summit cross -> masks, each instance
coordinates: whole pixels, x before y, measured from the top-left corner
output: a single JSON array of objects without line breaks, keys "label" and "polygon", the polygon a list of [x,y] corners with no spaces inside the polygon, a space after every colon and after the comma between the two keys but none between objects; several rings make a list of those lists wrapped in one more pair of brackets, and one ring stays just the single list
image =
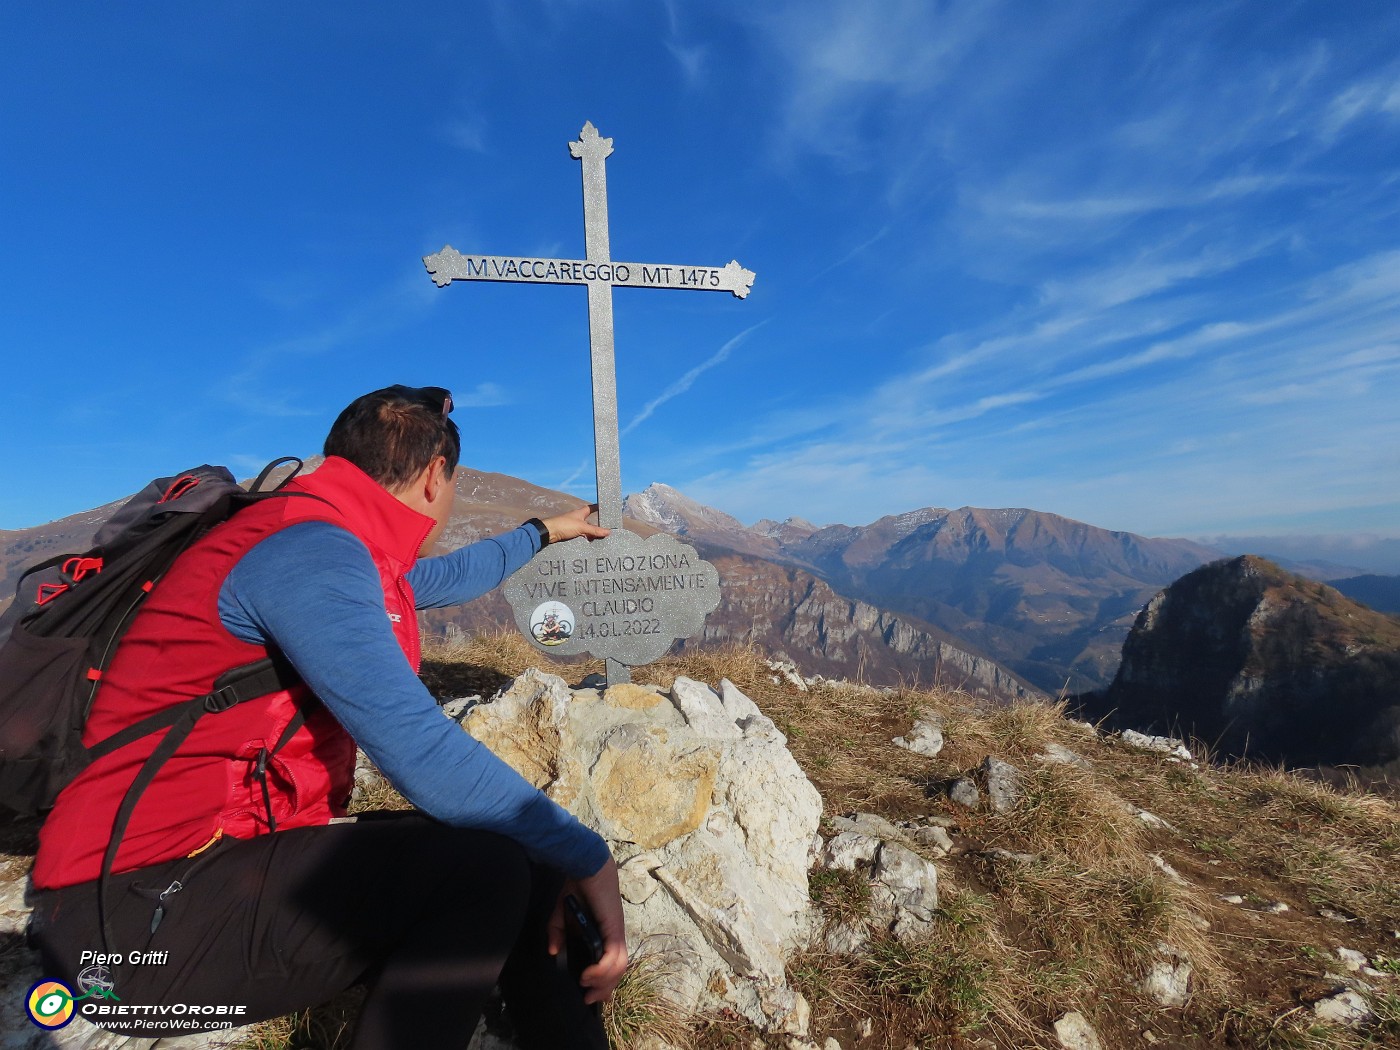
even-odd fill
[{"label": "summit cross", "polygon": [[[464,254],[448,246],[422,260],[435,285],[443,288],[455,280],[587,285],[599,525],[613,530],[620,551],[631,543],[618,533],[623,526],[612,295],[613,286],[728,291],[741,300],[748,295],[756,275],[734,260],[721,267],[612,261],[610,245],[605,164],[613,149],[613,139],[602,137],[590,120],[569,148],[572,157],[582,162],[585,260]],[[697,629],[704,616],[718,601],[718,579],[712,566],[697,559],[695,565],[705,571],[692,575],[692,593],[659,604],[655,611],[665,614],[651,620],[618,621],[607,610],[589,614],[588,606],[599,609],[599,603],[584,603],[561,641],[532,621],[554,602],[523,611],[534,600],[535,588],[557,585],[537,583],[511,600],[523,630],[540,645],[565,645],[557,652],[599,651],[584,640],[595,637],[605,652],[608,682],[629,681],[628,667],[655,658],[652,651],[673,624]],[[591,584],[574,578],[574,594],[583,594]],[[629,638],[635,628],[650,636],[654,625],[656,638]],[[541,578],[562,561],[539,565]],[[550,631],[560,620],[553,610]]]},{"label": "summit cross", "polygon": [[586,122],[578,139],[569,143],[570,154],[582,162],[585,244],[585,260],[567,260],[512,256],[465,255],[449,246],[422,259],[429,274],[440,288],[455,280],[587,285],[599,524],[612,530],[622,527],[622,510],[612,297],[613,286],[729,291],[741,300],[748,295],[756,275],[733,260],[723,267],[617,262],[611,260],[606,183],[605,160],[613,152],[613,139],[602,137],[591,122]]}]

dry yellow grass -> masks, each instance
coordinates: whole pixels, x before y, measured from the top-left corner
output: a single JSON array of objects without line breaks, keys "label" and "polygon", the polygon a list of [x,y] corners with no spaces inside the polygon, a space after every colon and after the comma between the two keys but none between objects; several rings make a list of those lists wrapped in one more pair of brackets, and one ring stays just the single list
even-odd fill
[{"label": "dry yellow grass", "polygon": [[647,1040],[659,1040],[679,1050],[684,1050],[691,1045],[694,1027],[689,1016],[663,992],[670,964],[659,956],[643,952],[631,960],[628,970],[603,1011],[604,1026],[612,1045],[619,1048],[637,1045]]},{"label": "dry yellow grass", "polygon": [[1021,852],[1050,854],[1084,867],[1108,865],[1121,856],[1141,854],[1146,827],[1094,773],[1069,764],[1042,764],[1026,768],[1022,774],[1022,796],[1013,810],[1003,816],[993,837],[1005,846]]},{"label": "dry yellow grass", "polygon": [[378,811],[407,811],[415,807],[405,798],[380,774],[376,772],[373,778],[359,786],[348,808],[348,813],[355,814]]},{"label": "dry yellow grass", "polygon": [[424,639],[421,675],[431,691],[441,700],[470,695],[489,697],[528,668],[537,667],[576,683],[587,674],[602,672],[603,661],[591,660],[565,663],[548,659],[534,649],[519,632],[501,629],[452,641]]}]

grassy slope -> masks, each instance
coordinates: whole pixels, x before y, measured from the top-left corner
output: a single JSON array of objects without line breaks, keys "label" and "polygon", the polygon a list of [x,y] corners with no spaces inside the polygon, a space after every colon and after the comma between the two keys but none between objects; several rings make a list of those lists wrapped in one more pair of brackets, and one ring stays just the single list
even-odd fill
[{"label": "grassy slope", "polygon": [[[785,730],[795,757],[822,793],[827,815],[863,810],[895,820],[952,817],[955,854],[937,861],[944,916],[932,943],[911,949],[881,941],[859,959],[812,954],[795,961],[792,977],[812,1001],[816,1040],[832,1034],[846,1047],[965,1046],[1057,1047],[1050,1024],[1070,1008],[1087,1014],[1107,1046],[1257,1047],[1308,1048],[1400,1045],[1400,977],[1371,979],[1383,992],[1372,1000],[1383,1022],[1356,1034],[1316,1025],[1307,1004],[1334,990],[1339,945],[1363,951],[1373,960],[1400,956],[1400,805],[1375,795],[1341,792],[1280,771],[1199,767],[1136,751],[1064,718],[1060,708],[1037,704],[989,709],[958,693],[822,686],[805,693],[773,677],[757,652],[735,650],[676,657],[634,672],[637,679],[666,686],[680,673],[713,684],[728,676]],[[424,676],[444,696],[540,662],[535,653],[514,636],[498,636],[434,654]],[[976,767],[990,753],[1023,769],[1028,790],[1019,808],[1004,816],[960,810],[945,798],[944,784]],[[1192,997],[1183,1009],[1163,1010],[1136,986],[1163,940],[1187,951],[1195,963]],[[813,896],[829,914],[859,914],[864,904],[862,881],[826,874],[813,879]],[[937,759],[922,758],[891,744],[924,712],[942,717],[947,745]],[[691,1035],[698,1047],[748,1046],[753,1034],[725,1019],[713,1019]],[[1039,762],[1034,757],[1053,741],[1087,758],[1093,769]],[[573,683],[597,666],[577,664],[552,668]],[[1135,815],[1138,808],[1162,818],[1172,827],[1153,829]],[[1166,862],[1185,882],[1164,874],[1152,855]],[[1037,855],[1031,862],[1006,858],[1005,852]],[[1346,922],[1320,916],[1323,908],[1348,917]],[[874,1025],[869,1037],[858,1038],[865,1018]]]},{"label": "grassy slope", "polygon": [[[1400,1045],[1400,976],[1373,978],[1380,1023],[1358,1033],[1316,1024],[1307,1004],[1335,989],[1336,947],[1356,948],[1384,967],[1399,970],[1400,895],[1400,805],[1373,795],[1344,793],[1278,771],[1194,767],[1129,749],[1040,704],[988,709],[955,692],[874,690],[823,685],[804,693],[772,676],[758,653],[738,650],[676,657],[634,672],[637,679],[667,686],[679,673],[713,684],[728,676],[783,728],[798,762],[822,792],[827,815],[869,810],[892,820],[951,817],[954,854],[938,861],[942,918],[930,943],[911,947],[880,939],[860,958],[811,953],[793,961],[791,977],[812,1003],[815,1040],[834,1035],[844,1048],[967,1047],[1057,1047],[1051,1024],[1074,1008],[1090,1018],[1106,1047],[1252,1047],[1304,1050]],[[512,634],[429,652],[423,678],[441,698],[491,691],[529,665],[541,665],[575,683],[598,664],[549,665]],[[726,1016],[684,1026],[650,995],[644,964],[610,1009],[616,1047],[632,1045],[648,1030],[701,1050],[764,1045],[752,1030]],[[960,810],[945,798],[944,784],[977,766],[990,753],[1023,769],[1028,790],[1019,808],[1004,816]],[[267,1025],[247,1047],[271,1050],[344,1047],[357,1001],[352,991],[332,1005]],[[1191,999],[1180,1009],[1161,1009],[1136,988],[1162,939],[1189,953],[1195,965]],[[813,897],[829,917],[860,917],[869,901],[864,879],[824,873],[812,878]],[[891,744],[924,712],[942,716],[947,747],[936,759],[921,758]],[[1093,770],[1037,762],[1034,756],[1054,741],[1089,759]],[[1173,830],[1148,827],[1133,811],[1142,808],[1166,820]],[[1182,876],[1183,885],[1162,872],[1153,853]],[[1346,922],[1321,917],[1323,907],[1347,916]],[[1233,893],[1245,898],[1241,906],[1220,899]]]}]

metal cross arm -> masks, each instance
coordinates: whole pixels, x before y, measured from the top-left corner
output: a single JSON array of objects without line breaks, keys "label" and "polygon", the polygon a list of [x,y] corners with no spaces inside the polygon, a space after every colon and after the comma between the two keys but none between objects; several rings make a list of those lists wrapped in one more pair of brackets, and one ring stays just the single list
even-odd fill
[{"label": "metal cross arm", "polygon": [[446,245],[442,250],[422,259],[436,286],[444,287],[454,280],[492,281],[559,284],[588,284],[597,280],[614,286],[729,291],[741,300],[749,294],[756,275],[734,260],[721,267],[550,259],[513,256],[465,255]]}]

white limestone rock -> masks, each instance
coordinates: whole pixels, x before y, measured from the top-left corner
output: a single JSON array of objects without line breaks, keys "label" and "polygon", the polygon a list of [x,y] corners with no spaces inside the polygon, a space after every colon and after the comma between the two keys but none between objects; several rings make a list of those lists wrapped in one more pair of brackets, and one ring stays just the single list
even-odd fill
[{"label": "white limestone rock", "polygon": [[855,871],[872,865],[876,854],[880,847],[882,841],[876,836],[854,831],[839,832],[825,843],[821,855],[821,864],[823,868],[830,870]]},{"label": "white limestone rock", "polygon": [[870,931],[864,923],[854,922],[838,922],[830,925],[825,932],[823,940],[825,948],[829,953],[837,955],[856,955],[864,952],[870,942]]},{"label": "white limestone rock", "polygon": [[[823,847],[820,863],[824,869],[865,873],[871,890],[871,920],[894,933],[899,940],[910,941],[927,936],[938,906],[938,873],[935,865],[900,843],[908,840],[903,830],[872,814],[857,814],[851,817],[834,818],[832,822],[839,827],[863,829],[838,831]],[[864,949],[870,938],[864,923],[832,924],[825,932],[825,947],[834,954],[853,954]]]},{"label": "white limestone rock", "polygon": [[953,841],[943,826],[933,825],[914,829],[912,836],[915,842],[933,854],[935,858],[946,856],[953,850]]},{"label": "white limestone rock", "polygon": [[873,916],[901,941],[911,943],[924,939],[930,933],[938,905],[938,874],[935,866],[899,844],[885,841],[879,848],[871,873],[871,903]]},{"label": "white limestone rock", "polygon": [[795,664],[786,660],[767,660],[765,665],[783,679],[787,681],[802,692],[807,692],[809,687],[808,683],[800,674]]},{"label": "white limestone rock", "polygon": [[764,999],[764,1009],[770,1017],[782,1019],[773,1030],[779,1033],[806,1039],[809,1035],[811,1016],[810,1005],[801,993],[784,986],[770,991]]},{"label": "white limestone rock", "polygon": [[475,694],[449,700],[442,703],[440,710],[444,715],[452,720],[460,723],[463,718],[471,708],[483,702],[483,698]]},{"label": "white limestone rock", "polygon": [[1126,744],[1139,750],[1144,750],[1167,755],[1188,762],[1194,757],[1181,740],[1174,738],[1144,734],[1130,729],[1125,729],[1119,735],[1121,740]]},{"label": "white limestone rock", "polygon": [[722,739],[742,736],[742,732],[727,712],[719,696],[707,686],[681,675],[675,680],[670,693],[672,701],[683,716],[691,729],[701,736]]},{"label": "white limestone rock", "polygon": [[815,916],[807,891],[807,873],[821,815],[821,798],[756,705],[730,683],[717,693],[699,682],[679,678],[668,693],[633,684],[571,693],[561,679],[532,669],[491,702],[472,707],[463,725],[556,801],[609,839],[619,868],[631,952],[654,957],[665,994],[687,1012],[729,1007],[766,1031],[779,1032],[792,1021],[784,966],[793,953],[809,943]]},{"label": "white limestone rock", "polygon": [[1321,1021],[1351,1028],[1359,1028],[1375,1020],[1375,1014],[1366,1000],[1361,994],[1353,990],[1347,989],[1317,1001],[1312,1008],[1314,1015]]},{"label": "white limestone rock", "polygon": [[1043,853],[1029,853],[1013,851],[1000,847],[992,847],[981,851],[982,855],[999,860],[1025,865],[1035,863],[1043,859]]},{"label": "white limestone rock", "polygon": [[[1339,947],[1334,950],[1338,958],[1346,967],[1350,973],[1357,973],[1374,978],[1383,978],[1393,976],[1385,971],[1377,969],[1371,965],[1370,959],[1362,952],[1343,947]],[[1363,982],[1357,982],[1359,987]]]},{"label": "white limestone rock", "polygon": [[908,838],[904,830],[877,814],[860,812],[842,816],[828,817],[828,823],[838,832],[852,832],[882,839],[904,840]]},{"label": "white limestone rock", "polygon": [[925,923],[933,921],[938,905],[937,870],[935,866],[904,847],[892,842],[885,842],[880,846],[871,875],[874,888],[873,900],[877,908],[884,904]]},{"label": "white limestone rock", "polygon": [[1164,859],[1161,855],[1154,853],[1148,854],[1149,859],[1156,868],[1171,881],[1178,885],[1188,886],[1192,884]]},{"label": "white limestone rock", "polygon": [[893,743],[907,750],[926,757],[936,757],[944,747],[944,739],[941,726],[935,719],[923,718],[916,721],[909,735],[894,738]]},{"label": "white limestone rock", "polygon": [[1144,993],[1164,1007],[1175,1007],[1183,1005],[1189,996],[1193,968],[1189,959],[1181,952],[1160,941],[1156,947],[1160,958],[1153,963],[1141,986]]},{"label": "white limestone rock", "polygon": [[651,854],[640,854],[629,859],[618,867],[620,893],[626,902],[641,905],[660,887],[660,881],[652,874],[660,865],[660,861]]},{"label": "white limestone rock", "polygon": [[968,809],[976,810],[980,807],[981,797],[980,792],[976,784],[970,778],[960,778],[949,787],[949,798],[956,804]]},{"label": "white limestone rock", "polygon": [[1054,1028],[1057,1039],[1064,1050],[1103,1050],[1102,1045],[1095,1031],[1086,1018],[1077,1011],[1070,1011],[1055,1021]]},{"label": "white limestone rock", "polygon": [[755,703],[726,678],[720,681],[719,696],[724,712],[736,725],[745,737],[757,737],[773,740],[780,744],[786,745],[787,740],[772,720],[762,713]]},{"label": "white limestone rock", "polygon": [[987,787],[987,791],[993,810],[998,813],[1007,813],[1013,809],[1021,797],[1023,789],[1020,771],[1014,766],[993,756],[987,756],[984,760],[981,769]]},{"label": "white limestone rock", "polygon": [[1082,756],[1058,743],[1052,741],[1046,744],[1043,752],[1036,755],[1037,760],[1050,764],[1072,765],[1087,770],[1093,769],[1092,764]]},{"label": "white limestone rock", "polygon": [[1129,807],[1136,818],[1150,828],[1172,832],[1176,831],[1175,827],[1164,819],[1146,810]]}]

